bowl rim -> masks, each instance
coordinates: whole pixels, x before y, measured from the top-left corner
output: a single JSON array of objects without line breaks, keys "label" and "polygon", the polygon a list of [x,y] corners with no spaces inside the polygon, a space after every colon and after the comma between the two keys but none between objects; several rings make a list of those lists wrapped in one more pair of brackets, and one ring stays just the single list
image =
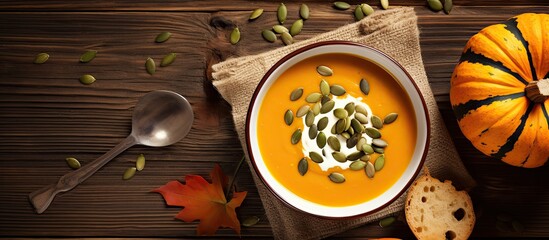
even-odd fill
[{"label": "bowl rim", "polygon": [[[357,42],[337,40],[324,41],[313,43],[297,49],[284,56],[273,65],[264,75],[258,84],[250,100],[247,112],[245,126],[245,141],[247,154],[254,169],[255,173],[268,190],[272,194],[285,205],[299,212],[324,219],[353,219],[373,214],[387,207],[404,194],[415,180],[423,168],[430,145],[431,131],[431,123],[429,115],[429,110],[421,91],[412,77],[404,67],[394,59],[385,53],[373,47]],[[423,112],[425,116],[426,124],[426,137],[424,150],[417,168],[411,178],[399,192],[395,196],[385,203],[369,211],[353,215],[340,217],[320,215],[305,211],[296,207],[281,197],[270,185],[266,180],[256,165],[256,161],[252,152],[250,137],[250,128],[252,111],[256,100],[262,87],[270,77],[272,73],[288,60],[302,53],[315,48],[330,45],[349,45],[361,47],[374,51],[378,53],[392,62],[403,71],[417,92],[422,104]]]}]

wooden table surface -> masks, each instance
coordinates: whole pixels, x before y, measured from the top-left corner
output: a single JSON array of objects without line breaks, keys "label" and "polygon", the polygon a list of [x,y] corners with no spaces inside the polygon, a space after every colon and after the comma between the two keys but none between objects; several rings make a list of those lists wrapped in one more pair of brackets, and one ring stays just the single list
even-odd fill
[{"label": "wooden table surface", "polygon": [[[261,39],[260,30],[275,25],[278,2],[242,0],[230,1],[127,0],[67,1],[24,1],[0,0],[0,237],[194,237],[197,223],[185,223],[173,218],[181,208],[166,206],[161,196],[150,190],[188,174],[207,176],[215,162],[230,174],[243,154],[234,129],[229,107],[210,84],[209,66],[226,58],[258,53],[280,47],[281,43],[269,43]],[[518,169],[481,155],[461,134],[451,110],[448,97],[450,76],[468,38],[484,27],[524,12],[549,12],[549,3],[545,0],[513,0],[497,1],[455,0],[451,15],[429,11],[423,0],[391,0],[391,6],[414,6],[419,18],[422,54],[431,86],[446,124],[467,168],[479,184],[471,193],[478,216],[472,237],[532,237],[549,236],[549,166],[533,169]],[[60,176],[70,171],[64,159],[72,155],[86,165],[113,147],[130,132],[132,110],[138,99],[148,91],[166,89],[180,93],[191,102],[195,115],[195,120],[189,135],[175,145],[161,148],[135,146],[118,156],[92,177],[73,190],[58,197],[44,214],[35,214],[27,198],[30,192],[57,181]],[[304,2],[311,8],[311,15],[297,41],[303,40],[354,21],[350,12],[332,9],[330,1],[303,1],[286,3],[290,13],[288,22],[296,21],[299,5]],[[244,166],[237,179],[237,189],[248,191],[248,196],[238,211],[240,217],[255,215],[262,217],[256,226],[242,228],[243,238],[271,237],[272,233],[248,167]],[[403,221],[383,229],[373,223],[336,235],[342,238],[365,237],[397,237],[409,239],[413,236]],[[157,61],[170,52],[178,53],[178,58],[170,67],[158,68],[154,75],[146,74],[144,60],[150,56]],[[496,216],[502,213],[509,214],[526,226],[524,232],[497,231]],[[140,152],[147,157],[147,167],[128,182],[120,179],[125,169],[132,165]],[[234,24],[238,25],[243,35],[241,42],[235,46],[229,45],[227,37]],[[87,49],[98,50],[97,58],[86,64],[78,63],[79,56]],[[247,22],[250,10],[263,7],[266,11],[258,21]],[[155,35],[165,30],[174,34],[169,41],[159,44],[154,42]],[[32,64],[36,53],[49,52],[50,60],[42,65]],[[93,74],[98,80],[91,85],[82,85],[78,80],[81,74]],[[217,231],[217,236],[236,236],[230,228]],[[377,0],[365,1],[377,7]]]}]

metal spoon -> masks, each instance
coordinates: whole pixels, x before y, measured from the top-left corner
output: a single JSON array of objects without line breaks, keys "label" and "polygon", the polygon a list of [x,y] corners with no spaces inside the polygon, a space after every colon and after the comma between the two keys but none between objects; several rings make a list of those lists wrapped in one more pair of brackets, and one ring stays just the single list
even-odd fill
[{"label": "metal spoon", "polygon": [[190,104],[185,98],[175,92],[167,91],[154,91],[147,94],[141,98],[135,107],[132,118],[132,130],[129,136],[109,151],[94,161],[76,170],[66,174],[59,179],[58,183],[47,186],[30,194],[29,199],[38,214],[45,211],[58,193],[69,191],[90,177],[113,158],[125,150],[134,145],[139,144],[148,146],[159,147],[170,145],[177,142],[187,135],[195,118]]}]

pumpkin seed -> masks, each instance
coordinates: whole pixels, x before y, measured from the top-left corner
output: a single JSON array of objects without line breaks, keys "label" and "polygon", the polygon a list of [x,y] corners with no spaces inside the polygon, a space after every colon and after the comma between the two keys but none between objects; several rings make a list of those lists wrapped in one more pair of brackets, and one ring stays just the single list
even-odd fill
[{"label": "pumpkin seed", "polygon": [[357,104],[355,107],[355,111],[359,113],[361,113],[366,117],[368,116],[368,112],[365,106],[361,104]]},{"label": "pumpkin seed", "polygon": [[319,148],[324,148],[327,142],[326,136],[323,132],[319,132],[317,138],[316,137],[316,142]]},{"label": "pumpkin seed", "polygon": [[375,160],[374,165],[376,172],[381,170],[384,166],[385,162],[385,158],[383,154],[379,156],[377,156],[379,157]]},{"label": "pumpkin seed", "polygon": [[383,228],[387,227],[393,224],[396,220],[396,218],[392,216],[390,217],[388,217],[383,219],[379,221],[379,226]]},{"label": "pumpkin seed", "polygon": [[354,161],[356,162],[352,162],[349,167],[350,167],[350,169],[355,171],[362,170],[366,165],[366,163],[362,161]]},{"label": "pumpkin seed", "polygon": [[367,155],[367,154],[363,156],[360,158],[360,160],[365,162],[369,161],[371,157],[369,156],[371,155]]},{"label": "pumpkin seed", "polygon": [[163,32],[159,34],[158,34],[156,38],[155,37],[155,42],[160,43],[167,41],[171,36],[172,34],[169,32]]},{"label": "pumpkin seed", "polygon": [[353,134],[346,142],[346,144],[347,148],[351,148],[355,147],[358,142],[360,138],[361,134]]},{"label": "pumpkin seed", "polygon": [[321,65],[316,68],[318,69],[316,69],[319,74],[323,76],[331,76],[333,73],[332,69],[326,66],[322,65]]},{"label": "pumpkin seed", "polygon": [[339,119],[343,119],[348,117],[348,113],[345,109],[341,108],[338,108],[333,111],[334,116],[335,116]]},{"label": "pumpkin seed", "polygon": [[381,154],[385,153],[384,152],[384,148],[376,147],[374,145],[373,150],[374,148],[374,152]]},{"label": "pumpkin seed", "polygon": [[373,127],[378,128],[376,129],[381,129],[383,126],[383,121],[378,116],[374,115],[372,115],[371,119],[370,119],[372,123]]},{"label": "pumpkin seed", "polygon": [[312,108],[313,113],[316,117],[320,112],[321,106],[321,104],[322,103],[318,102],[314,104]]},{"label": "pumpkin seed", "polygon": [[281,3],[278,8],[277,11],[277,18],[280,24],[283,24],[287,17],[287,10],[286,6],[282,3]]},{"label": "pumpkin seed", "polygon": [[443,5],[443,9],[446,14],[450,14],[451,11],[453,6],[452,0],[445,0]]},{"label": "pumpkin seed", "polygon": [[301,117],[305,116],[309,111],[310,110],[310,106],[308,105],[304,105],[298,109],[296,115],[296,117],[300,118]]},{"label": "pumpkin seed", "polygon": [[281,35],[282,42],[286,45],[289,45],[293,43],[293,38],[290,33],[286,32],[282,32]]},{"label": "pumpkin seed", "polygon": [[320,131],[324,130],[327,126],[329,121],[328,117],[324,117],[320,119],[317,124],[318,130]]},{"label": "pumpkin seed", "polygon": [[388,9],[389,5],[389,0],[380,0],[381,4],[381,6],[384,10]]},{"label": "pumpkin seed", "polygon": [[341,136],[346,139],[348,139],[352,136],[347,132],[343,132],[342,134],[341,132]]},{"label": "pumpkin seed", "polygon": [[323,104],[323,105],[327,102],[331,100],[332,99],[328,96],[330,95],[324,95],[321,99],[321,104]]},{"label": "pumpkin seed", "polygon": [[145,158],[143,154],[139,154],[136,161],[136,170],[138,171],[142,171],[144,169],[145,165]]},{"label": "pumpkin seed", "polygon": [[344,108],[348,113],[349,116],[353,114],[354,112],[355,107],[355,103],[351,102],[350,102],[346,104]]},{"label": "pumpkin seed", "polygon": [[336,103],[332,100],[330,100],[328,101],[321,106],[320,113],[323,113],[324,114],[329,112],[334,108],[335,104]]},{"label": "pumpkin seed", "polygon": [[443,9],[443,5],[442,5],[441,1],[437,0],[427,0],[428,5],[430,9],[436,12],[437,12]]},{"label": "pumpkin seed", "polygon": [[298,172],[299,172],[301,176],[303,176],[307,173],[308,169],[308,163],[307,158],[303,158],[299,161],[298,166]]},{"label": "pumpkin seed", "polygon": [[336,134],[336,125],[335,123],[332,127],[330,132],[333,134]]},{"label": "pumpkin seed", "polygon": [[256,216],[249,216],[242,221],[241,225],[245,227],[249,227],[253,226],[259,222],[260,220],[260,218]]},{"label": "pumpkin seed", "polygon": [[319,153],[315,152],[309,152],[309,156],[313,162],[317,163],[321,163],[325,160],[323,158]]},{"label": "pumpkin seed", "polygon": [[352,127],[348,129],[347,128],[347,132],[351,135],[353,135],[355,132],[353,128]]},{"label": "pumpkin seed", "polygon": [[381,139],[373,139],[372,142],[373,145],[381,148],[384,148],[388,146],[387,142]]},{"label": "pumpkin seed", "polygon": [[324,156],[326,156],[325,149],[322,149],[322,156],[326,157]]},{"label": "pumpkin seed", "polygon": [[299,99],[303,94],[303,89],[304,88],[300,87],[295,89],[291,92],[290,96],[290,100],[292,101],[295,101]]},{"label": "pumpkin seed", "polygon": [[386,116],[385,117],[383,121],[384,124],[388,124],[392,123],[397,119],[398,115],[397,113],[390,113]]},{"label": "pumpkin seed", "polygon": [[305,20],[307,20],[308,19],[310,15],[310,11],[308,6],[306,4],[302,4],[300,7],[299,13],[301,18]]},{"label": "pumpkin seed", "polygon": [[253,20],[256,19],[261,16],[264,10],[265,9],[258,8],[260,9],[256,9],[252,11],[249,17],[249,20]]},{"label": "pumpkin seed", "polygon": [[80,162],[75,158],[71,157],[69,157],[65,159],[68,165],[71,169],[79,169],[81,166]]},{"label": "pumpkin seed", "polygon": [[357,5],[354,11],[354,16],[357,21],[358,21],[364,18],[364,14],[362,10],[362,9],[361,5]]},{"label": "pumpkin seed", "polygon": [[354,129],[354,131],[358,133],[362,133],[364,131],[364,127],[358,120],[354,119],[352,119],[351,122],[352,129]]},{"label": "pumpkin seed", "polygon": [[317,126],[314,124],[310,126],[308,133],[310,139],[315,139],[318,133]]},{"label": "pumpkin seed", "polygon": [[361,123],[362,124],[367,124],[369,121],[367,117],[364,114],[357,112],[354,115],[355,119]]},{"label": "pumpkin seed", "polygon": [[381,137],[381,133],[377,129],[373,128],[366,128],[365,131],[366,134],[370,137],[374,139],[380,138]]},{"label": "pumpkin seed", "polygon": [[333,5],[336,9],[342,10],[346,10],[350,8],[350,4],[346,3],[347,2],[338,1],[336,2],[334,2]]},{"label": "pumpkin seed", "polygon": [[96,57],[97,51],[95,50],[89,50],[82,54],[79,60],[82,63],[86,63],[91,61]]},{"label": "pumpkin seed", "polygon": [[360,151],[357,151],[352,153],[347,156],[347,160],[351,161],[355,161],[359,159],[363,156],[364,156],[364,153]]},{"label": "pumpkin seed", "polygon": [[234,45],[238,43],[240,39],[240,32],[238,27],[235,27],[232,31],[230,35],[230,43]]},{"label": "pumpkin seed", "polygon": [[283,32],[289,32],[289,30],[285,27],[281,25],[275,25],[273,26],[273,30],[275,33],[279,33],[279,34]]},{"label": "pumpkin seed", "polygon": [[89,74],[84,74],[86,75],[82,75],[79,80],[82,84],[89,85],[95,82],[96,81],[95,77]]},{"label": "pumpkin seed", "polygon": [[347,117],[345,120],[345,126],[344,131],[346,131],[350,128],[351,124],[351,120],[350,117]]},{"label": "pumpkin seed", "polygon": [[367,144],[363,144],[362,147],[362,151],[366,154],[373,154],[374,152],[374,150],[372,146],[366,143]]},{"label": "pumpkin seed", "polygon": [[331,95],[332,94],[336,96],[341,96],[345,94],[346,92],[346,91],[342,86],[334,84],[334,86],[333,84],[330,88]]},{"label": "pumpkin seed", "polygon": [[145,63],[145,67],[148,74],[152,75],[154,74],[156,70],[156,66],[154,61],[153,59],[149,57],[149,59],[148,57]]},{"label": "pumpkin seed", "polygon": [[131,167],[127,169],[126,169],[123,175],[123,180],[128,180],[130,179],[135,175],[136,171],[136,167]]},{"label": "pumpkin seed", "polygon": [[347,161],[347,159],[344,153],[343,153],[336,151],[337,152],[332,152],[332,157],[337,161],[343,163]]},{"label": "pumpkin seed", "polygon": [[289,127],[293,122],[294,118],[293,116],[293,112],[289,109],[285,112],[284,117],[285,124],[286,123]]},{"label": "pumpkin seed", "polygon": [[330,93],[330,87],[327,81],[323,79],[322,79],[319,85],[320,90],[322,95],[324,96],[328,96]]},{"label": "pumpkin seed", "polygon": [[263,38],[269,42],[271,42],[271,43],[276,41],[277,37],[276,37],[275,33],[269,30],[263,30],[262,33]]},{"label": "pumpkin seed", "polygon": [[303,25],[303,19],[299,19],[295,21],[290,28],[289,34],[290,32],[291,36],[295,36],[301,32]]},{"label": "pumpkin seed", "polygon": [[371,15],[374,11],[374,9],[368,4],[362,4],[361,7],[363,12],[365,16],[367,16]]},{"label": "pumpkin seed", "polygon": [[370,162],[368,162],[370,161],[366,162],[366,165],[365,170],[366,174],[370,179],[374,177],[375,173],[375,169],[374,165]]},{"label": "pumpkin seed", "polygon": [[171,65],[174,61],[176,58],[177,54],[175,53],[171,53],[167,55],[162,59],[160,66],[163,67],[165,67]]},{"label": "pumpkin seed", "polygon": [[305,123],[307,127],[311,127],[313,125],[315,116],[314,117],[314,113],[310,110],[309,110],[306,115],[305,118]]},{"label": "pumpkin seed", "polygon": [[328,136],[327,143],[332,149],[336,151],[340,151],[340,143],[339,139],[336,138],[338,137],[330,136],[329,138]]},{"label": "pumpkin seed", "polygon": [[361,79],[359,86],[360,84],[360,90],[366,95],[368,95],[370,91],[370,86],[367,80],[363,79]]},{"label": "pumpkin seed", "polygon": [[36,64],[42,64],[46,62],[49,58],[49,54],[45,53],[40,53],[38,54],[37,54],[33,62]]},{"label": "pumpkin seed", "polygon": [[345,130],[345,119],[341,119],[336,122],[336,133],[339,134],[343,133]]},{"label": "pumpkin seed", "polygon": [[343,174],[335,172],[332,173],[331,172],[329,176],[328,176],[331,181],[335,183],[341,183],[345,182],[345,178]]},{"label": "pumpkin seed", "polygon": [[295,130],[291,137],[291,143],[294,145],[298,143],[301,139],[302,134],[302,130],[300,129],[296,129],[298,130]]},{"label": "pumpkin seed", "polygon": [[356,145],[356,149],[359,151],[362,151],[363,150],[362,147],[365,143],[366,145],[366,139],[362,137],[358,140],[358,141]]},{"label": "pumpkin seed", "polygon": [[313,103],[319,102],[321,100],[322,94],[320,93],[314,92],[310,94],[305,98],[306,102]]}]

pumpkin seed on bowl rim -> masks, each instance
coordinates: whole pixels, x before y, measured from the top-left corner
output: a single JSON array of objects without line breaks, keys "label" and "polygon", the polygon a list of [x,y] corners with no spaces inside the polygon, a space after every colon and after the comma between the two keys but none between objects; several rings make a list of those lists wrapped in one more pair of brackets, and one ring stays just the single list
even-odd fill
[{"label": "pumpkin seed on bowl rim", "polygon": [[177,54],[175,53],[170,53],[163,58],[161,62],[160,67],[165,67],[170,65],[175,61]]},{"label": "pumpkin seed on bowl rim", "polygon": [[71,169],[79,169],[81,166],[80,162],[75,158],[73,157],[69,157],[65,159],[68,165]]},{"label": "pumpkin seed on bowl rim", "polygon": [[239,42],[240,38],[241,35],[238,27],[235,27],[232,31],[230,35],[230,43],[233,45],[237,44]]},{"label": "pumpkin seed on bowl rim", "polygon": [[128,180],[132,178],[135,174],[137,170],[136,167],[131,167],[127,169],[126,169],[123,175],[123,180]]},{"label": "pumpkin seed on bowl rim", "polygon": [[45,53],[40,53],[38,54],[37,54],[33,62],[33,63],[38,64],[42,64],[46,62],[49,58],[50,57],[49,54]]},{"label": "pumpkin seed on bowl rim", "polygon": [[277,10],[277,18],[280,24],[283,24],[285,21],[287,17],[287,9],[284,3],[280,3],[280,4]]},{"label": "pumpkin seed on bowl rim", "polygon": [[299,11],[299,13],[300,17],[304,20],[307,20],[308,19],[310,15],[310,11],[308,5],[304,4],[301,4]]},{"label": "pumpkin seed on bowl rim", "polygon": [[282,32],[281,34],[281,38],[282,42],[286,45],[289,45],[293,43],[293,38],[291,34],[287,32]]},{"label": "pumpkin seed on bowl rim", "polygon": [[333,3],[333,6],[337,9],[342,10],[346,10],[350,8],[350,4],[346,2],[341,1],[337,1]]},{"label": "pumpkin seed on bowl rim", "polygon": [[295,101],[299,99],[303,94],[303,88],[301,87],[299,87],[295,89],[291,92],[290,96],[290,100],[292,101]]},{"label": "pumpkin seed on bowl rim", "polygon": [[89,85],[95,82],[96,80],[97,79],[93,76],[89,74],[86,74],[82,75],[79,79],[79,80],[82,84]]},{"label": "pumpkin seed on bowl rim", "polygon": [[298,128],[299,129],[295,130],[291,137],[291,143],[294,145],[298,143],[301,139],[302,134],[302,130]]},{"label": "pumpkin seed on bowl rim", "polygon": [[274,42],[275,42],[277,38],[275,34],[275,33],[270,30],[266,29],[267,30],[263,30],[262,33],[261,32],[263,38],[269,42],[273,43]]},{"label": "pumpkin seed on bowl rim", "polygon": [[97,51],[95,50],[89,50],[82,54],[79,60],[82,63],[87,63],[91,61],[96,57]]},{"label": "pumpkin seed on bowl rim", "polygon": [[308,169],[308,164],[307,157],[306,159],[305,157],[301,159],[298,164],[298,172],[299,172],[301,176],[303,176],[307,173]]},{"label": "pumpkin seed on bowl rim", "polygon": [[159,34],[158,34],[155,39],[156,44],[157,43],[161,43],[166,41],[170,38],[172,34],[169,32],[163,32]]},{"label": "pumpkin seed on bowl rim", "polygon": [[259,18],[262,14],[264,11],[265,10],[260,8],[253,10],[250,15],[248,20],[253,20]]},{"label": "pumpkin seed on bowl rim", "polygon": [[343,174],[335,172],[331,173],[330,172],[329,176],[328,176],[331,181],[335,183],[341,183],[345,182],[345,178]]},{"label": "pumpkin seed on bowl rim", "polygon": [[321,65],[319,67],[318,65],[316,69],[319,74],[323,76],[332,76],[333,74],[333,70],[327,66]]},{"label": "pumpkin seed on bowl rim", "polygon": [[286,124],[286,125],[290,126],[292,124],[294,119],[292,110],[288,109],[285,113],[284,116],[284,120]]},{"label": "pumpkin seed on bowl rim", "polygon": [[303,19],[298,19],[291,25],[289,33],[292,35],[290,36],[295,36],[299,34],[301,31],[303,27]]},{"label": "pumpkin seed on bowl rim", "polygon": [[323,158],[319,153],[315,152],[309,152],[309,156],[313,162],[317,163],[321,163],[325,160]]}]

